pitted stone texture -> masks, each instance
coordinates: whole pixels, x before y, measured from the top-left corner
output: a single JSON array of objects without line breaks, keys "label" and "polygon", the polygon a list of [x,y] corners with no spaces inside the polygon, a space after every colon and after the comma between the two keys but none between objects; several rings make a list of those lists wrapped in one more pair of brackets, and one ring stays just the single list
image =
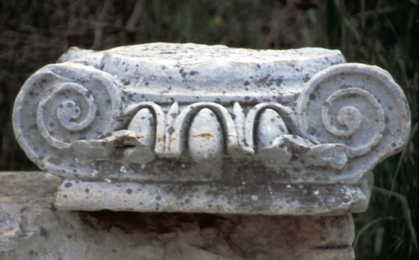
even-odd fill
[{"label": "pitted stone texture", "polygon": [[340,144],[345,145],[346,155],[351,162],[342,168],[351,172],[364,172],[367,167],[371,169],[380,161],[403,148],[407,141],[410,129],[410,113],[405,95],[392,78],[388,72],[376,67],[359,64],[343,64],[328,68],[314,76],[300,96],[296,110],[299,115],[299,124],[304,135],[314,142]]},{"label": "pitted stone texture", "polygon": [[125,182],[91,182],[64,180],[62,185],[58,188],[54,203],[57,208],[68,210],[77,210],[92,211],[108,209],[119,211],[158,212],[185,212],[208,213],[237,214],[291,215],[340,215],[355,212],[364,212],[367,208],[373,181],[371,173],[359,185],[344,185],[340,184],[328,185],[301,184],[297,185],[283,184],[256,185],[252,183],[239,186],[235,184],[220,183],[206,184],[189,183],[181,184],[158,183],[154,184],[150,183],[145,184]]},{"label": "pitted stone texture", "polygon": [[[197,97],[202,101],[214,101],[218,99],[224,103],[234,101],[253,102],[254,97],[259,101],[263,97],[274,101],[282,99],[286,96],[291,96],[300,92],[306,82],[316,73],[332,65],[344,63],[345,59],[340,51],[317,48],[307,48],[288,50],[259,50],[232,48],[220,45],[211,46],[195,44],[153,43],[147,44],[120,47],[101,52],[91,53],[84,53],[77,49],[71,49],[59,59],[58,63],[67,62],[72,62],[90,65],[114,76],[124,88],[135,88],[143,93],[130,98],[139,101],[152,100],[161,103],[172,103],[174,99],[180,102],[198,102]],[[235,96],[225,94],[234,92]],[[160,95],[166,92],[170,95]]]},{"label": "pitted stone texture", "polygon": [[[361,194],[344,207],[339,203],[322,203],[323,207],[313,213],[332,214],[350,209],[358,211],[364,208],[353,204],[366,205],[369,196],[364,187],[369,174],[378,162],[403,149],[409,136],[410,117],[407,101],[401,89],[387,72],[375,66],[347,63],[339,51],[314,48],[281,51],[277,50],[254,50],[192,44],[156,43],[122,47],[100,52],[83,51],[72,49],[60,59],[59,63],[46,66],[30,77],[22,88],[14,106],[13,123],[17,139],[28,156],[42,169],[75,182],[100,182],[97,186],[119,194],[106,183],[132,183],[151,190],[161,187],[172,192],[168,197],[180,197],[179,189],[198,188],[197,195],[210,196],[202,201],[212,201],[212,193],[226,195],[228,204],[220,213],[253,212],[246,208],[246,197],[242,191],[257,186],[255,197],[269,196],[271,203],[260,211],[269,214],[301,214],[295,200],[287,200],[278,205],[278,194],[287,194],[287,186],[307,186],[322,191],[336,185],[338,190],[350,188]],[[301,190],[294,195],[305,201],[312,201],[312,194]],[[106,208],[123,209],[115,200],[114,208],[108,203]],[[276,211],[279,206],[290,209]],[[191,212],[188,207],[177,209]],[[147,208],[129,207],[141,211]],[[77,204],[73,203],[72,209],[77,209]],[[271,186],[272,194],[266,192]]]},{"label": "pitted stone texture", "polygon": [[355,258],[351,246],[354,236],[354,229],[351,215],[312,217],[217,215],[201,214],[169,214],[114,212],[106,211],[92,212],[74,212],[56,210],[52,205],[53,191],[60,179],[49,174],[37,172],[17,172],[13,173],[0,173],[0,208],[16,209],[1,211],[0,234],[0,260],[59,259],[65,260],[88,259],[123,259],[202,260],[234,260],[245,259],[272,260],[276,259],[291,260],[350,260]]},{"label": "pitted stone texture", "polygon": [[[83,51],[72,49],[60,59],[61,64],[47,66],[36,73],[26,82],[16,102],[14,113],[14,127],[18,140],[30,158],[42,168],[66,178],[103,179],[125,167],[119,179],[158,181],[173,181],[165,163],[154,162],[162,158],[175,158],[209,167],[217,162],[214,168],[228,181],[239,177],[230,175],[220,167],[224,164],[235,166],[228,170],[233,173],[246,161],[255,161],[251,169],[262,168],[270,175],[275,176],[274,181],[285,183],[293,182],[332,183],[341,182],[356,183],[382,159],[402,149],[408,136],[409,114],[405,98],[401,90],[387,73],[376,67],[357,64],[347,64],[339,51],[316,48],[306,48],[286,51],[237,49],[218,46],[155,43],[117,48],[101,52]],[[192,174],[197,169],[190,169],[188,181],[208,181],[205,176],[211,175],[208,169],[200,174]],[[200,132],[204,122],[208,122],[205,133]],[[228,162],[231,157],[236,163]]]}]

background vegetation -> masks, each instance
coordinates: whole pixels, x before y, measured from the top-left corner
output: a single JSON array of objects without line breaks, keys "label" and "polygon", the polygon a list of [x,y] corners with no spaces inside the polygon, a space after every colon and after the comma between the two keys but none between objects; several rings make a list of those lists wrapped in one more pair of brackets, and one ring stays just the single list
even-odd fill
[{"label": "background vegetation", "polygon": [[261,0],[216,0],[212,1],[192,0],[167,1],[161,0],[129,0],[125,1],[109,0],[18,0],[12,1],[0,0],[0,170],[34,170],[38,169],[26,157],[14,139],[11,123],[11,116],[14,99],[26,78],[44,65],[55,62],[59,56],[71,46],[100,50],[122,45],[160,41],[167,42],[191,42],[207,44],[223,44],[234,47],[285,49],[312,46],[340,49],[348,61],[375,64],[389,71],[404,90],[410,103],[412,118],[412,131],[409,144],[403,152],[381,163],[375,170],[375,185],[369,211],[354,216],[357,228],[355,246],[357,258],[362,260],[377,259],[418,259],[418,220],[419,190],[418,87],[418,39],[419,35],[418,18],[418,0],[319,0],[279,0],[275,1]]}]

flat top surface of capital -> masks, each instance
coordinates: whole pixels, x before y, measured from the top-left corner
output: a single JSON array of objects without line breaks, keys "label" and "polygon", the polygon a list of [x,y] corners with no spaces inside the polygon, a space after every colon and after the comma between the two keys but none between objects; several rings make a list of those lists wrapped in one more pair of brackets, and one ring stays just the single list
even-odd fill
[{"label": "flat top surface of capital", "polygon": [[206,94],[223,96],[227,93],[234,93],[238,95],[255,94],[268,96],[277,94],[288,95],[296,94],[303,88],[303,84],[311,78],[315,73],[332,65],[346,62],[340,51],[317,48],[307,48],[288,50],[259,50],[232,48],[220,45],[212,46],[192,44],[154,43],[120,47],[100,52],[93,52],[73,48],[61,57],[60,61],[76,61],[84,62],[89,61],[95,66],[120,78],[125,86],[130,87],[141,88],[150,93],[161,93],[165,91],[195,95]]}]

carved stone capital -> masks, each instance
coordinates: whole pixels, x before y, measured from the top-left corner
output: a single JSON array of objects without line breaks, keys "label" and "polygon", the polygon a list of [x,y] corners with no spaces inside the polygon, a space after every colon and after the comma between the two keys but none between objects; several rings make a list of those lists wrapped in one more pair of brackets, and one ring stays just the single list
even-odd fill
[{"label": "carved stone capital", "polygon": [[347,63],[339,51],[314,48],[281,51],[267,50],[261,51],[191,44],[171,44],[157,43],[116,48],[101,52],[83,52],[74,49],[62,56],[57,64],[45,66],[29,78],[23,86],[15,104],[13,120],[16,137],[29,158],[42,169],[67,179],[59,189],[56,203],[61,208],[90,210],[103,209],[145,211],[173,211],[261,214],[341,214],[365,209],[369,198],[371,181],[370,173],[377,163],[402,149],[407,141],[410,123],[410,115],[406,99],[401,89],[387,72],[375,66]]}]

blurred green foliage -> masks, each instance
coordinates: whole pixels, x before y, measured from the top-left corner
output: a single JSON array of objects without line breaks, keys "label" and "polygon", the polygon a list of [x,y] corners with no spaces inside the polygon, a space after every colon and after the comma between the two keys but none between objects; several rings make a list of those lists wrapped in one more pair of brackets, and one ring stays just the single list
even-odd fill
[{"label": "blurred green foliage", "polygon": [[418,105],[419,90],[418,43],[419,30],[418,23],[418,0],[276,0],[235,0],[227,1],[181,0],[175,1],[153,0],[129,0],[125,1],[109,0],[18,0],[14,1],[0,0],[0,170],[37,170],[35,166],[27,159],[14,138],[11,123],[11,116],[14,99],[26,78],[44,65],[55,62],[59,56],[71,46],[99,50],[124,45],[159,41],[168,42],[191,42],[207,44],[224,44],[232,47],[281,49],[313,46],[340,49],[349,62],[360,62],[379,66],[389,71],[405,92],[410,104],[412,116],[412,131],[409,143],[403,152],[388,159],[375,168],[375,185],[369,211],[354,216],[357,229],[355,245],[357,260],[418,259],[419,162]]}]

